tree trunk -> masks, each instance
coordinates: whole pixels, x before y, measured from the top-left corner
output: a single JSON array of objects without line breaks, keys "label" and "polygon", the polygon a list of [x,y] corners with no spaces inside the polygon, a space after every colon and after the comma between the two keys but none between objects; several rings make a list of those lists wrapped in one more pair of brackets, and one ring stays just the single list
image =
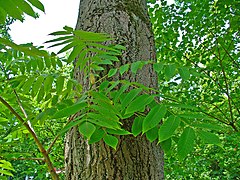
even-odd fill
[{"label": "tree trunk", "polygon": [[[88,143],[78,132],[77,128],[72,128],[68,133],[66,137],[65,152],[66,180],[102,180],[106,179],[113,180],[122,180],[145,180],[149,179],[154,180],[159,180],[163,179],[163,152],[157,142],[151,143],[143,136],[134,137],[129,135],[120,137],[120,142],[116,151],[104,144],[103,141],[89,146]],[[147,12],[146,0],[80,0],[79,16],[76,28],[94,32],[102,32],[112,34],[116,39],[116,43],[122,43],[127,49],[120,60],[119,65],[140,60],[156,60],[153,34],[151,28],[151,24]],[[141,83],[149,87],[157,88],[157,76],[153,71],[152,66],[149,65],[140,70],[136,76],[127,73],[124,78],[133,81]],[[82,78],[80,72],[75,72],[75,78],[81,82]],[[132,119],[123,125],[127,129],[131,129]]]}]

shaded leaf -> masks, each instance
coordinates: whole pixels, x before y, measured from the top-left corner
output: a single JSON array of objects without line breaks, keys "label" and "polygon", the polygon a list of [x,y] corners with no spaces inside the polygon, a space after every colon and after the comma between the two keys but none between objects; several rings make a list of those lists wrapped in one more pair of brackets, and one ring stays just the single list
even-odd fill
[{"label": "shaded leaf", "polygon": [[182,79],[185,80],[189,80],[190,76],[190,73],[188,68],[186,67],[181,67],[183,68],[179,68],[179,73]]},{"label": "shaded leaf", "polygon": [[194,145],[195,133],[193,129],[189,127],[188,127],[186,128],[185,128],[179,140],[178,141],[177,148],[177,152],[180,160],[183,160],[193,149]]},{"label": "shaded leaf", "polygon": [[152,143],[154,141],[158,138],[158,132],[159,130],[157,126],[156,126],[150,130],[146,132],[146,136],[148,140]]},{"label": "shaded leaf", "polygon": [[198,133],[200,137],[204,142],[204,143],[208,144],[212,144],[216,145],[221,146],[221,142],[218,136],[215,134],[205,131],[200,130],[199,132],[198,130]]},{"label": "shaded leaf", "polygon": [[58,94],[62,92],[64,85],[64,77],[63,76],[59,76],[56,81],[56,90]]},{"label": "shaded leaf", "polygon": [[162,148],[164,151],[165,152],[166,152],[170,151],[172,143],[172,139],[170,138],[169,138],[166,140],[161,142],[160,144]]},{"label": "shaded leaf", "polygon": [[103,129],[99,128],[100,129],[96,129],[92,135],[88,143],[91,144],[98,142],[102,139],[105,134],[105,131]]}]

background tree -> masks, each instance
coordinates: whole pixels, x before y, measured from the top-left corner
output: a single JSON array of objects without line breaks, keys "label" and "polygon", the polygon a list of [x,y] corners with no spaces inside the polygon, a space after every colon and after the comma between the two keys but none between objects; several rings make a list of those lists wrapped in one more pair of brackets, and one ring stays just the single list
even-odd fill
[{"label": "background tree", "polygon": [[[78,132],[77,128],[74,128],[67,134],[65,147],[66,173],[66,179],[93,179],[97,178],[104,179],[163,179],[163,153],[160,147],[156,142],[150,143],[143,135],[136,138],[128,136],[123,136],[119,137],[120,144],[115,151],[101,142],[90,146],[87,141]],[[104,1],[82,0],[80,4],[79,16],[76,29],[78,29],[95,32],[102,32],[111,34],[115,39],[114,43],[119,44],[123,44],[126,48],[119,62],[114,65],[117,67],[139,60],[143,60],[147,61],[156,59],[153,34],[152,35],[151,25],[147,11],[147,4],[145,0],[124,0]],[[150,87],[157,88],[157,78],[151,65],[147,65],[134,76],[130,73],[126,74],[122,77],[115,75],[112,80],[117,80],[124,79],[144,84],[145,86]],[[90,82],[82,77],[82,73],[77,68],[75,71],[75,78],[84,85],[84,90],[89,90],[90,86]],[[132,126],[133,118],[122,121],[124,128],[130,131]],[[99,74],[99,79],[108,73],[109,68],[105,67],[104,73]]]},{"label": "background tree", "polygon": [[[157,5],[150,7],[150,14],[155,35],[158,61],[161,64],[159,72],[159,87],[165,102],[180,115],[182,122],[194,128],[198,127],[202,128],[196,131],[199,135],[195,152],[188,157],[184,162],[179,162],[178,158],[171,153],[169,153],[177,147],[179,137],[177,133],[172,139],[173,148],[165,149],[166,156],[166,178],[172,179],[173,177],[210,179],[236,179],[239,175],[239,164],[237,162],[240,157],[239,152],[239,131],[240,127],[239,100],[239,89],[240,85],[239,76],[240,59],[239,54],[239,45],[240,41],[239,34],[239,1],[212,1],[204,0],[188,1],[180,0],[171,5],[167,5],[167,1],[162,1]],[[201,142],[210,143],[215,139],[208,134],[214,132],[219,135],[223,143],[224,150],[215,146],[205,145]]]}]

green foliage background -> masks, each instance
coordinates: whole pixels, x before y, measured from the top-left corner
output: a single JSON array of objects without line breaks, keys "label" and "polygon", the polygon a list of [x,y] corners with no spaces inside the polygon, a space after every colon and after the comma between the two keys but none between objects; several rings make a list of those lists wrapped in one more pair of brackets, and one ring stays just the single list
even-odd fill
[{"label": "green foliage background", "polygon": [[[0,0],[0,22],[1,26],[0,49],[0,101],[0,129],[1,133],[0,140],[1,175],[15,175],[14,179],[21,179],[28,174],[34,175],[40,179],[44,179],[47,169],[45,164],[42,160],[44,153],[39,152],[33,138],[36,134],[56,168],[63,168],[63,136],[72,126],[78,126],[81,134],[92,143],[96,143],[101,140],[113,148],[117,149],[119,136],[126,135],[144,135],[152,142],[157,140],[165,152],[165,169],[166,179],[239,179],[239,130],[240,122],[239,97],[240,91],[239,67],[240,62],[239,53],[239,25],[239,1],[199,1],[178,1],[174,4],[168,6],[166,1],[150,1],[149,11],[152,21],[155,37],[158,62],[148,61],[139,61],[116,68],[114,66],[125,47],[116,44],[102,45],[107,41],[114,40],[109,35],[75,30],[69,27],[51,34],[54,38],[46,43],[52,43],[51,47],[65,45],[58,53],[68,52],[68,56],[61,58],[31,44],[18,45],[12,42],[7,32],[8,26],[14,19],[23,21],[24,14],[36,18],[37,14],[33,11],[34,7],[44,12],[44,7],[39,0],[10,0],[6,2]],[[136,74],[144,65],[152,65],[159,77],[159,89],[151,89],[138,83],[124,80],[113,81],[112,77],[116,75],[122,76],[125,72]],[[74,69],[79,68],[84,73],[87,84],[79,84],[73,77]],[[135,118],[131,131],[123,130],[121,121],[130,118]],[[99,72],[104,71],[106,65],[112,68],[104,77],[99,77]],[[29,131],[28,126],[34,127],[34,134]],[[31,158],[37,161],[18,161]],[[16,113],[23,119],[17,118]],[[146,113],[146,108],[151,110]],[[161,102],[154,100],[159,98]],[[8,110],[14,111],[15,115]]]}]

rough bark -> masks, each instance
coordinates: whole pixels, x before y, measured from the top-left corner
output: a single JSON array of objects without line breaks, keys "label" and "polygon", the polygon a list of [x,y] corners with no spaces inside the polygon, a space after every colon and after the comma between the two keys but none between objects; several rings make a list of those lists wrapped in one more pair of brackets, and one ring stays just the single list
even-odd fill
[{"label": "rough bark", "polygon": [[[138,180],[144,180],[148,179],[155,180],[159,180],[163,179],[163,152],[157,142],[151,143],[143,136],[134,137],[128,136],[120,137],[120,143],[116,151],[106,145],[102,142],[92,145],[88,145],[87,141],[83,139],[76,128],[72,128],[68,133],[66,137],[65,152],[66,180],[102,180],[106,179],[113,180]],[[112,34],[116,39],[116,43],[122,43],[127,49],[123,54],[119,65],[140,60],[156,60],[155,53],[153,34],[151,30],[151,26],[147,12],[146,0],[80,0],[79,16],[76,29],[80,29],[95,32],[103,32]],[[135,77],[129,73],[123,78],[133,81],[141,83],[149,87],[157,87],[157,78],[151,66],[145,66]],[[75,78],[82,82],[81,72],[75,72]],[[124,124],[125,128],[130,128],[133,120],[129,120]]]}]

